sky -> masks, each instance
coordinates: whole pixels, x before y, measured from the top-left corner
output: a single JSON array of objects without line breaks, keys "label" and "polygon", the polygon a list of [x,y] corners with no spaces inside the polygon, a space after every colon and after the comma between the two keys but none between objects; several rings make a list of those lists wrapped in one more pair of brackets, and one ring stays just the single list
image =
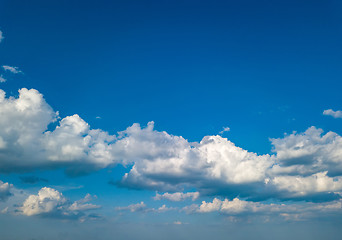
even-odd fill
[{"label": "sky", "polygon": [[0,238],[5,240],[20,239],[34,240],[53,239],[171,239],[338,239],[342,232],[342,108],[341,103],[342,3],[336,0],[320,1],[254,1],[250,0],[234,1],[103,1],[38,1],[0,0]]}]

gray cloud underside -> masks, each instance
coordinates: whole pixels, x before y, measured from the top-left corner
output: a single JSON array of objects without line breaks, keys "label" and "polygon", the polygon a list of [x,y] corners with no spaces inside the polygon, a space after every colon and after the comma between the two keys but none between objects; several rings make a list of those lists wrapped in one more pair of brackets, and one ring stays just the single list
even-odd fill
[{"label": "gray cloud underside", "polygon": [[274,154],[258,155],[238,147],[230,141],[220,136],[206,136],[199,142],[189,143],[184,137],[171,135],[166,132],[154,130],[154,123],[150,122],[145,129],[136,123],[116,135],[110,135],[101,129],[92,129],[79,115],[68,116],[61,119],[37,90],[20,89],[18,98],[6,97],[4,92],[0,89],[0,172],[6,173],[40,169],[65,168],[68,175],[77,175],[120,164],[133,166],[120,182],[120,186],[156,190],[160,192],[179,192],[189,188],[195,188],[202,195],[221,195],[232,199],[238,196],[245,199],[257,201],[270,198],[284,200],[291,199],[315,201],[329,201],[340,198],[342,187],[342,137],[334,132],[323,133],[321,129],[311,127],[303,133],[294,133],[278,139],[271,139]]}]

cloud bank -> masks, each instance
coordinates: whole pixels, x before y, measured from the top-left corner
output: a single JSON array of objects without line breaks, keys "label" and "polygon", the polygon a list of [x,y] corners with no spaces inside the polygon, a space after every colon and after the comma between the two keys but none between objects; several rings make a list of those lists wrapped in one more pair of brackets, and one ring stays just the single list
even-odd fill
[{"label": "cloud bank", "polygon": [[51,107],[37,90],[22,88],[17,98],[11,97],[7,98],[4,91],[0,90],[0,172],[5,173],[27,171],[38,169],[65,168],[68,175],[83,174],[103,168],[121,164],[133,167],[123,177],[119,184],[129,188],[154,190],[169,193],[155,195],[157,199],[181,200],[190,197],[190,193],[181,194],[176,192],[183,192],[187,189],[195,189],[202,195],[219,195],[232,199],[239,197],[249,200],[258,201],[266,199],[320,201],[328,201],[339,199],[342,188],[342,137],[332,131],[324,134],[322,130],[312,126],[303,133],[293,133],[282,138],[271,139],[273,154],[259,155],[240,148],[227,139],[220,136],[206,136],[199,142],[190,142],[180,136],[175,136],[163,131],[156,131],[152,121],[145,128],[136,123],[116,135],[111,135],[100,129],[93,129],[77,114],[61,118]]}]

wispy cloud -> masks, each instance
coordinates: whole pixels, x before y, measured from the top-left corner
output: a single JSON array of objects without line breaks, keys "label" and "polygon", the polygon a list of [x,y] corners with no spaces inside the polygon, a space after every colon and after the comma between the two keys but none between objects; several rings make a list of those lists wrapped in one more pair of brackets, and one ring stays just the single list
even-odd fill
[{"label": "wispy cloud", "polygon": [[183,201],[187,199],[192,199],[192,201],[195,201],[199,196],[199,192],[189,192],[185,193],[179,192],[175,192],[177,193],[168,193],[160,194],[156,193],[156,196],[152,199],[157,200],[159,200],[166,199],[166,200],[178,202],[179,201]]},{"label": "wispy cloud", "polygon": [[133,204],[123,207],[117,207],[114,209],[118,211],[122,211],[139,212],[146,212],[148,208],[147,207],[145,203],[143,202],[139,202],[141,203]]},{"label": "wispy cloud", "polygon": [[4,38],[3,33],[0,29],[0,44]]},{"label": "wispy cloud", "polygon": [[323,115],[326,115],[331,116],[335,118],[342,118],[342,111],[339,110],[335,111],[331,109],[328,109],[323,111]]},{"label": "wispy cloud", "polygon": [[4,75],[0,75],[0,83],[3,83],[7,81],[3,76]]},{"label": "wispy cloud", "polygon": [[229,132],[230,130],[230,128],[228,127],[223,127],[223,130],[219,132],[221,135],[226,132]]},{"label": "wispy cloud", "polygon": [[175,210],[178,208],[168,207],[165,204],[158,208],[150,208],[143,202],[139,202],[141,203],[132,204],[127,206],[121,207],[116,207],[115,210],[118,211],[128,211],[133,213],[134,212],[141,212],[145,213],[150,212],[158,213],[162,213],[173,210]]},{"label": "wispy cloud", "polygon": [[22,71],[20,71],[18,67],[9,66],[7,65],[3,65],[2,68],[6,71],[8,71],[15,74],[22,73]]}]

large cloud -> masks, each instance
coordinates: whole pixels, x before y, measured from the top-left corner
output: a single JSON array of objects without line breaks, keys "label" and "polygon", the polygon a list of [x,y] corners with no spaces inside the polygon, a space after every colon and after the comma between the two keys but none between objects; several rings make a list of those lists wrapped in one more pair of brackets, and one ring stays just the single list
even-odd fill
[{"label": "large cloud", "polygon": [[76,172],[88,171],[90,166],[95,169],[104,167],[114,163],[113,157],[109,151],[109,142],[113,140],[113,136],[109,136],[106,132],[99,130],[90,130],[89,125],[77,115],[69,116],[60,120],[58,126],[52,131],[47,131],[50,124],[55,123],[58,119],[58,112],[54,112],[50,106],[45,101],[42,95],[37,91],[33,89],[29,90],[24,88],[19,91],[19,98],[6,98],[4,91],[0,90],[0,172],[7,172],[25,170],[36,168],[48,168],[60,166],[68,167]]},{"label": "large cloud", "polygon": [[64,167],[69,174],[85,173],[120,163],[132,167],[121,180],[120,185],[131,188],[151,189],[164,192],[178,192],[195,188],[202,195],[219,195],[234,198],[238,196],[254,201],[267,198],[317,200],[321,201],[339,197],[342,190],[342,137],[332,131],[324,134],[322,130],[312,127],[303,133],[294,133],[278,139],[271,139],[274,155],[258,155],[236,146],[229,140],[220,136],[206,136],[199,142],[190,143],[181,136],[175,136],[154,129],[154,123],[150,122],[145,128],[136,123],[115,136],[99,129],[91,129],[89,125],[76,114],[60,119],[58,115],[45,101],[42,95],[36,90],[20,89],[18,98],[6,98],[4,91],[0,90],[0,172],[27,171],[34,169]]}]

